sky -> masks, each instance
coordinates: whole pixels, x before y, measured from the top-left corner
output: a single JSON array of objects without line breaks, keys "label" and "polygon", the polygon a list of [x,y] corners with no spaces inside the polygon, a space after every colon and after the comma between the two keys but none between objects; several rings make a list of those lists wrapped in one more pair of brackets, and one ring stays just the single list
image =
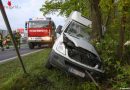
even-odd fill
[{"label": "sky", "polygon": [[[23,28],[25,27],[25,21],[28,21],[30,17],[31,18],[36,17],[41,17],[39,18],[43,17],[43,15],[41,11],[40,13],[40,8],[41,8],[45,1],[46,0],[11,0],[12,4],[12,7],[15,7],[11,9],[8,8],[8,3],[7,5],[8,0],[2,0],[3,4],[4,4],[7,15],[8,18],[12,29]],[[46,15],[46,17],[51,17],[54,22],[55,22],[56,26],[60,25],[64,25],[65,18],[61,16],[59,16],[55,14],[51,15]],[[6,29],[6,26],[3,19],[1,12],[0,13],[0,28],[2,29]]]}]

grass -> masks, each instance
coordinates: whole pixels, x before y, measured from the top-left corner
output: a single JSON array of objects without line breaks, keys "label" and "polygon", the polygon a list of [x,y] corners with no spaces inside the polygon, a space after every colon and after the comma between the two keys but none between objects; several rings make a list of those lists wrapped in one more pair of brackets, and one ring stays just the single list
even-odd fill
[{"label": "grass", "polygon": [[26,56],[27,57],[23,57],[23,59],[26,69],[28,73],[29,74],[24,74],[22,70],[21,66],[18,60],[17,59],[9,62],[3,63],[5,64],[0,64],[0,90],[95,90],[97,89],[95,85],[91,82],[84,82],[81,80],[77,78],[71,76],[67,74],[56,69],[49,70],[44,67],[50,51],[50,49],[43,49],[45,50]]},{"label": "grass", "polygon": [[[9,83],[12,84],[13,84],[13,83],[17,76],[18,77],[20,76],[18,75],[23,75],[23,73],[19,60],[15,59],[17,60],[13,60],[13,61],[2,64],[0,64],[0,88],[4,87],[4,86],[6,87]],[[44,51],[39,52],[34,54],[32,54],[23,58],[24,62],[26,68],[28,73],[31,73],[33,69],[34,70],[36,70],[34,69],[39,67],[37,66],[44,66],[42,65],[43,63],[43,57],[44,57],[46,58],[49,52],[49,50],[46,50],[46,53],[43,53]],[[38,67],[35,67],[36,66]]]},{"label": "grass", "polygon": [[[15,59],[17,60],[10,61],[2,64],[0,64],[0,90],[97,90],[97,88],[93,82],[88,81],[84,81],[79,78],[74,77],[69,75],[68,74],[57,69],[56,68],[54,69],[49,70],[45,68],[45,64],[47,60],[49,53],[52,50],[50,49],[45,49],[41,51],[40,52],[34,53],[30,55],[23,57],[23,61],[24,63],[28,74],[24,74],[21,67],[19,60]],[[100,90],[117,90],[120,88],[127,88],[129,87],[130,79],[129,74],[130,76],[130,67],[129,65],[121,66],[119,62],[119,65],[117,61],[115,64],[115,60],[112,55],[111,58],[109,54],[113,55],[115,54],[112,54],[107,51],[107,53],[102,53],[102,56],[105,61],[107,75],[109,75],[109,76],[108,80],[103,82],[104,83],[99,83],[100,87]],[[106,48],[102,51],[103,52]],[[110,47],[109,48],[110,50]]]}]

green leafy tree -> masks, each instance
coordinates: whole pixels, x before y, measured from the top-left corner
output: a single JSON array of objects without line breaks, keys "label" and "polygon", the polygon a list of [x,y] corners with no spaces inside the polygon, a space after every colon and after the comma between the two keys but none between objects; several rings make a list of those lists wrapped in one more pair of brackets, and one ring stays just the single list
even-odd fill
[{"label": "green leafy tree", "polygon": [[99,37],[99,39],[102,38],[102,19],[99,5],[100,1],[101,0],[49,0],[51,1],[46,1],[45,3],[40,10],[42,11],[44,15],[52,13],[59,12],[60,15],[64,15],[67,16],[73,11],[78,11],[82,13],[82,15],[87,17],[93,21],[92,24],[93,22],[92,27],[93,27],[92,29],[93,35],[91,35],[95,38]]},{"label": "green leafy tree", "polygon": [[80,12],[84,15],[87,16],[88,12],[85,10],[89,7],[85,4],[89,3],[85,0],[79,0],[81,1],[77,0],[49,0],[51,1],[48,0],[46,1],[45,2],[45,3],[40,10],[41,11],[43,12],[43,16],[44,15],[52,13],[59,12],[60,15],[63,15],[68,16],[71,12],[75,10],[75,11],[79,11]]},{"label": "green leafy tree", "polygon": [[[128,13],[127,8],[129,11],[129,6],[128,8],[130,1],[128,0],[47,0],[40,10],[42,11],[44,15],[52,13],[59,12],[60,15],[64,15],[64,16],[68,17],[71,12],[75,10],[81,12],[83,16],[89,17],[90,20],[92,20],[92,35],[91,35],[93,39],[98,39],[100,41],[101,37],[102,39],[104,35],[103,33],[105,33],[102,31],[108,30],[109,27],[114,26],[112,25],[113,23],[116,27],[116,22],[117,20],[119,24],[120,23],[120,29],[119,46],[118,56],[122,56],[123,50],[124,47],[123,47],[125,36],[125,25],[127,24],[125,19],[129,15],[125,14]],[[107,29],[102,28],[102,27],[106,27]],[[118,23],[118,27],[119,29],[119,25]],[[119,20],[120,18],[120,21]]]},{"label": "green leafy tree", "polygon": [[125,35],[126,26],[127,18],[128,14],[127,16],[130,6],[130,1],[128,0],[123,0],[125,1],[120,0],[119,3],[118,7],[121,12],[121,26],[119,36],[119,42],[118,53],[117,54],[122,61],[124,54],[123,56],[124,52],[123,54],[124,49]]},{"label": "green leafy tree", "polygon": [[129,8],[130,4],[130,1],[128,0],[104,0],[106,1],[102,0],[100,1],[100,5],[102,14],[103,25],[107,27],[108,26],[114,26],[112,25],[113,23],[116,27],[115,21],[118,21],[119,25],[118,23],[118,31],[116,32],[119,32],[119,40],[117,54],[120,59],[124,58],[123,57],[124,45],[125,39],[126,33],[125,35],[126,26],[128,22],[127,21],[127,17],[129,16],[128,12],[129,14],[130,6]]}]

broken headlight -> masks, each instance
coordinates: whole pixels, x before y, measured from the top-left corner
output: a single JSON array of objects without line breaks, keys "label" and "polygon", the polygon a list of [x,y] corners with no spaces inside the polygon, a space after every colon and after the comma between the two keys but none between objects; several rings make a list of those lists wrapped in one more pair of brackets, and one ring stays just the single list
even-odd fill
[{"label": "broken headlight", "polygon": [[57,49],[60,53],[65,54],[65,47],[64,43],[60,42],[57,46]]},{"label": "broken headlight", "polygon": [[75,47],[74,43],[67,38],[66,35],[63,35],[63,42],[60,42],[57,46],[57,50],[61,53],[65,55],[66,53],[65,48],[71,48]]}]

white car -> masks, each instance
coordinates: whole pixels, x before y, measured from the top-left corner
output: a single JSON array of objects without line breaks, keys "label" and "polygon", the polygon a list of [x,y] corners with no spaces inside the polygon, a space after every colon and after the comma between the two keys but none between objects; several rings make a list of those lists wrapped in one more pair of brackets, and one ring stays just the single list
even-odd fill
[{"label": "white car", "polygon": [[88,76],[86,72],[87,72],[92,75],[90,76],[96,77],[100,77],[102,76],[104,72],[102,69],[101,59],[100,58],[94,47],[90,44],[89,40],[90,38],[87,32],[88,31],[90,30],[91,25],[91,21],[81,16],[81,13],[75,11],[71,13],[71,14],[67,20],[64,26],[61,31],[61,26],[55,31],[60,34],[60,35],[57,40],[56,40],[51,52],[49,56],[49,58],[46,64],[47,69],[48,68],[57,67],[64,71],[69,72],[77,76],[84,78]]}]

